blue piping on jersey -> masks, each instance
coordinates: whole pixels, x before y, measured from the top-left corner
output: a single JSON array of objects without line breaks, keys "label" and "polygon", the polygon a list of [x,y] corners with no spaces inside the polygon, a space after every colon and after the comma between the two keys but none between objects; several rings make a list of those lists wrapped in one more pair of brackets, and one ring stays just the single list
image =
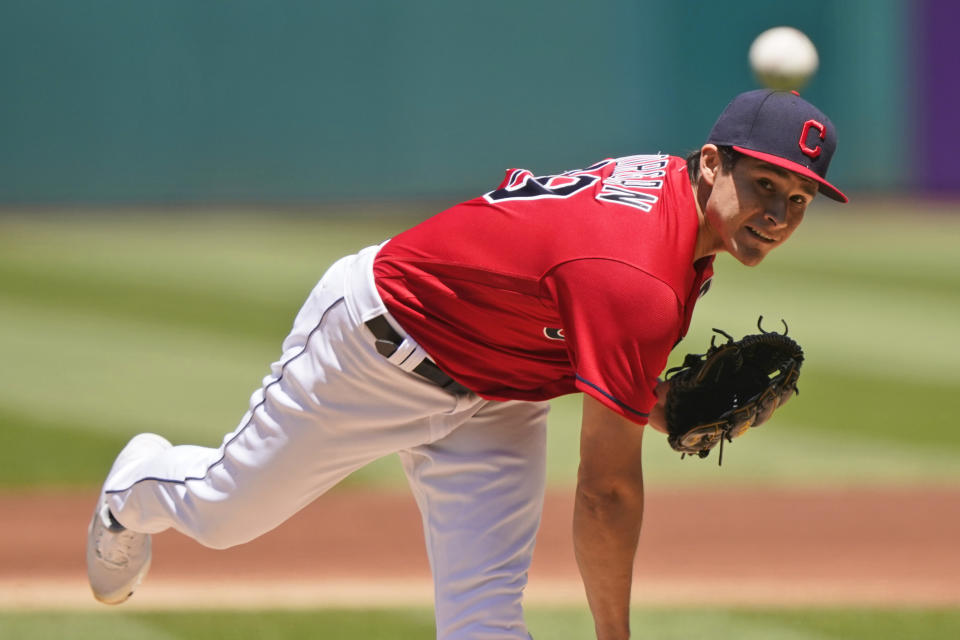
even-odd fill
[{"label": "blue piping on jersey", "polygon": [[650,414],[646,413],[640,412],[620,401],[610,394],[595,384],[583,378],[579,375],[575,375],[577,380],[591,387],[616,404],[620,407],[636,415],[647,418]]}]

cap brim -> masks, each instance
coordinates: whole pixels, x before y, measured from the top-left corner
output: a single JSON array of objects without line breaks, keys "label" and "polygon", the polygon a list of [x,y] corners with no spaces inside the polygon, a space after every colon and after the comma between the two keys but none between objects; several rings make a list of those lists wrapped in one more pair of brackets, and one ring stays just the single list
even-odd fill
[{"label": "cap brim", "polygon": [[815,181],[819,184],[819,192],[824,194],[827,197],[839,202],[845,203],[849,200],[841,191],[811,170],[801,165],[785,159],[781,157],[757,151],[734,145],[733,149],[744,154],[783,168]]}]

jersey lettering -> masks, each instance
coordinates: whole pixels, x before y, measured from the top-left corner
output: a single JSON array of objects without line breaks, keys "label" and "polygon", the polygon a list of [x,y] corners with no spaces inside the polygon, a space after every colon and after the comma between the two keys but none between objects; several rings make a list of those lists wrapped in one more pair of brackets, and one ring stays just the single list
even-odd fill
[{"label": "jersey lettering", "polygon": [[596,199],[633,207],[646,212],[650,211],[659,199],[659,195],[648,192],[661,190],[664,182],[665,169],[669,162],[669,157],[664,155],[638,155],[618,159],[613,173],[604,182]]},{"label": "jersey lettering", "polygon": [[506,182],[506,186],[483,195],[488,202],[499,202],[522,199],[567,198],[589,187],[597,181],[600,177],[579,171],[573,171],[558,175],[535,177],[531,172],[524,170],[517,170],[510,175]]},{"label": "jersey lettering", "polygon": [[600,162],[584,169],[572,170],[558,175],[534,176],[529,170],[517,169],[511,171],[501,187],[484,195],[484,199],[490,203],[527,199],[569,198],[589,188],[601,179],[601,170],[612,162],[615,163],[613,171],[603,182],[596,196],[597,200],[627,206],[647,212],[651,211],[660,198],[659,191],[663,188],[666,168],[670,161],[667,155],[658,154],[629,156]]}]

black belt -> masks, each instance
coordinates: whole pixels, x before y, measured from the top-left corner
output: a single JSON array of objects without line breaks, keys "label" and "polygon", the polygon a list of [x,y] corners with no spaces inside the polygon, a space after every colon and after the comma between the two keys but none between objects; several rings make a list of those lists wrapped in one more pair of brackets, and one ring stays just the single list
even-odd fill
[{"label": "black belt", "polygon": [[[402,343],[404,339],[390,324],[384,315],[372,318],[364,323],[376,338],[375,347],[379,354],[387,358],[393,355]],[[459,395],[470,393],[470,390],[454,380],[428,358],[426,357],[411,371],[425,378],[452,394]]]}]

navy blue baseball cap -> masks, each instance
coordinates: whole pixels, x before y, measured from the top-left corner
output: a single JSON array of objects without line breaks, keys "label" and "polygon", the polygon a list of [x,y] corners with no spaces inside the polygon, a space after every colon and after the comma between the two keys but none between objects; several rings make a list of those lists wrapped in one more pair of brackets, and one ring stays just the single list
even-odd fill
[{"label": "navy blue baseball cap", "polygon": [[826,180],[827,169],[837,146],[837,134],[834,126],[824,113],[792,91],[776,91],[763,89],[743,93],[735,97],[727,106],[716,122],[706,142],[721,146],[730,146],[739,152],[794,172],[817,182],[821,193],[836,201],[847,202],[848,198],[838,189]]}]

